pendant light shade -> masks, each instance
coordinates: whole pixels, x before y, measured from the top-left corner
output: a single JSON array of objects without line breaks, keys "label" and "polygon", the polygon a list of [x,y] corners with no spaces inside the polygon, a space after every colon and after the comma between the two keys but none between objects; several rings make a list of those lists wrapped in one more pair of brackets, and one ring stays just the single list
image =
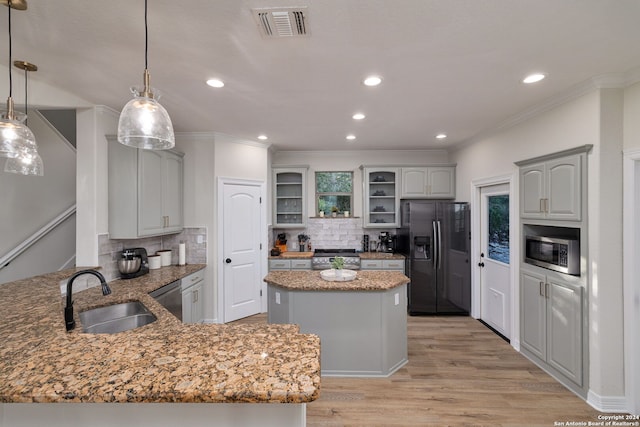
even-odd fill
[{"label": "pendant light shade", "polygon": [[137,148],[155,150],[169,149],[175,147],[175,138],[171,120],[165,108],[158,102],[159,94],[150,87],[150,76],[147,67],[148,39],[147,32],[147,0],[145,0],[145,67],[143,77],[144,85],[142,89],[136,88],[130,89],[135,97],[124,106],[119,119],[117,138],[119,142],[125,145]]},{"label": "pendant light shade", "polygon": [[[14,105],[12,97],[12,80],[11,65],[9,66],[9,96],[7,100],[7,110],[0,115],[0,157],[15,158],[28,154],[37,154],[37,148],[34,135],[28,127],[22,122],[26,119],[26,115],[14,111]],[[5,3],[8,7],[9,64],[11,64],[12,50],[11,27],[11,11],[13,8],[22,10],[26,9],[26,2],[18,2],[15,4],[10,0]]]},{"label": "pendant light shade", "polygon": [[[27,115],[19,113],[24,122],[21,130],[24,134],[23,142],[32,138],[32,144],[28,144],[28,149],[19,150],[20,154],[18,156],[10,158],[6,161],[4,171],[6,172],[24,175],[44,176],[44,167],[42,159],[37,150],[37,145],[31,131],[26,125]],[[15,61],[13,65],[25,71],[25,113],[28,113],[28,73],[37,71],[38,67],[34,64],[24,61]],[[22,120],[18,121],[22,124]]]},{"label": "pendant light shade", "polygon": [[23,122],[27,115],[13,111],[13,101],[10,97],[7,102],[7,111],[1,114],[0,121],[0,157],[5,157],[10,159],[18,157],[25,154],[30,154],[37,153],[37,147],[34,134]]},{"label": "pendant light shade", "polygon": [[[175,137],[171,120],[166,110],[158,101],[159,96],[157,92],[153,93],[151,88],[146,87],[141,90],[137,88],[131,88],[134,98],[125,105],[120,115],[118,127],[118,141],[125,145],[137,148],[155,150],[169,149],[175,147]],[[148,85],[148,71],[145,69],[145,81]]]},{"label": "pendant light shade", "polygon": [[11,158],[6,161],[4,171],[7,172],[23,175],[44,176],[44,165],[41,156],[36,152],[34,153],[28,153],[15,158]]}]

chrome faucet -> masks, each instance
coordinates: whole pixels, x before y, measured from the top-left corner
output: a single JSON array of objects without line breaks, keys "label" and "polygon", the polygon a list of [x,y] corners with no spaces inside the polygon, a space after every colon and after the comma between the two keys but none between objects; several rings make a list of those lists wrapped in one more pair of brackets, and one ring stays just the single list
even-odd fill
[{"label": "chrome faucet", "polygon": [[103,275],[97,271],[89,269],[90,270],[82,270],[77,272],[70,277],[67,283],[67,287],[66,304],[64,312],[66,328],[67,332],[75,328],[75,322],[73,312],[72,289],[72,284],[75,279],[79,276],[85,274],[91,274],[95,276],[100,280],[102,288],[102,292],[105,296],[110,294],[111,290],[108,285]]}]

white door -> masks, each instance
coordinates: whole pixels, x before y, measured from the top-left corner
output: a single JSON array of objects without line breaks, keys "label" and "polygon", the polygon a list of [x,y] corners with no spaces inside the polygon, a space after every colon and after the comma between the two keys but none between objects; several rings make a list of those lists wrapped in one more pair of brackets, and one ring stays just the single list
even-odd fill
[{"label": "white door", "polygon": [[261,255],[260,246],[262,233],[260,217],[261,213],[260,186],[254,185],[235,184],[225,183],[223,187],[223,217],[222,221],[223,249],[221,264],[223,269],[224,321],[228,322],[259,313],[261,309],[261,289],[262,285],[261,268]]},{"label": "white door", "polygon": [[508,183],[481,187],[481,203],[480,222],[481,226],[480,253],[480,318],[489,325],[507,338],[511,336],[511,303],[510,280],[509,239],[509,188]]}]

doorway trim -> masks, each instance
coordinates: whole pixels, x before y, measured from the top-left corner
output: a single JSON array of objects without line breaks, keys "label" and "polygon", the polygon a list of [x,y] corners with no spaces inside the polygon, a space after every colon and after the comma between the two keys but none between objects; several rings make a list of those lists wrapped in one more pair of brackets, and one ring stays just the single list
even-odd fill
[{"label": "doorway trim", "polygon": [[640,339],[637,334],[637,326],[640,322],[640,314],[637,309],[640,303],[640,268],[636,261],[640,255],[640,228],[637,224],[637,219],[640,214],[640,186],[636,184],[640,183],[640,149],[623,150],[623,283],[624,307],[624,360],[626,408],[629,413],[636,414],[640,412],[640,366],[637,352],[640,347]]},{"label": "doorway trim", "polygon": [[520,347],[519,314],[519,293],[518,280],[519,268],[517,260],[519,260],[519,247],[520,243],[518,230],[517,211],[519,194],[514,191],[515,185],[515,173],[477,179],[471,181],[471,269],[472,297],[470,315],[476,319],[480,318],[481,297],[480,286],[480,273],[477,267],[480,262],[479,250],[481,243],[480,231],[481,227],[481,188],[499,184],[508,184],[509,190],[509,237],[510,241],[509,250],[510,263],[511,323],[511,332],[510,343],[518,352]]},{"label": "doorway trim", "polygon": [[[224,296],[224,268],[222,268],[222,256],[224,252],[224,243],[222,230],[224,226],[223,220],[224,204],[224,185],[242,185],[259,187],[261,200],[260,207],[260,241],[261,247],[260,266],[261,276],[265,277],[267,273],[267,264],[265,256],[265,248],[267,248],[266,232],[267,228],[266,221],[267,217],[266,212],[266,184],[264,181],[224,177],[218,177],[217,184],[217,206],[215,210],[217,215],[216,222],[216,252],[214,258],[213,267],[216,272],[216,289],[214,293],[216,297],[216,301],[215,306],[217,311],[216,316],[218,323],[225,323]],[[267,293],[266,282],[261,283],[262,296],[261,297],[261,311],[265,313],[267,301],[266,297]]]}]

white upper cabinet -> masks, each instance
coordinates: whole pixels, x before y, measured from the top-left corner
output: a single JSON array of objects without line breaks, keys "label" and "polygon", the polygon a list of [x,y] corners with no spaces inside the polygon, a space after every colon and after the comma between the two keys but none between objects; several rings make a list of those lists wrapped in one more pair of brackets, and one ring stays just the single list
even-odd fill
[{"label": "white upper cabinet", "polygon": [[181,155],[166,151],[139,150],[138,159],[139,190],[138,205],[138,235],[143,236],[176,233],[182,232],[183,227],[183,203],[182,199],[183,177],[183,159]]},{"label": "white upper cabinet", "polygon": [[154,151],[131,148],[118,143],[116,139],[109,136],[109,162],[108,166],[109,186],[109,237],[124,239],[178,233],[183,229],[183,155],[170,151]]},{"label": "white upper cabinet", "polygon": [[306,223],[306,180],[307,168],[274,168],[273,171],[273,227],[282,228],[297,228],[304,227]]},{"label": "white upper cabinet", "polygon": [[363,167],[363,174],[364,196],[363,204],[364,218],[364,227],[375,228],[393,228],[399,226],[400,178],[400,168]]},{"label": "white upper cabinet", "polygon": [[581,154],[577,154],[520,167],[521,217],[529,219],[543,219],[581,221],[582,190],[582,166],[585,156]]},{"label": "white upper cabinet", "polygon": [[440,199],[455,198],[455,166],[430,166],[428,167],[402,167],[401,172],[402,176],[401,181],[402,185],[401,198],[429,198]]}]

